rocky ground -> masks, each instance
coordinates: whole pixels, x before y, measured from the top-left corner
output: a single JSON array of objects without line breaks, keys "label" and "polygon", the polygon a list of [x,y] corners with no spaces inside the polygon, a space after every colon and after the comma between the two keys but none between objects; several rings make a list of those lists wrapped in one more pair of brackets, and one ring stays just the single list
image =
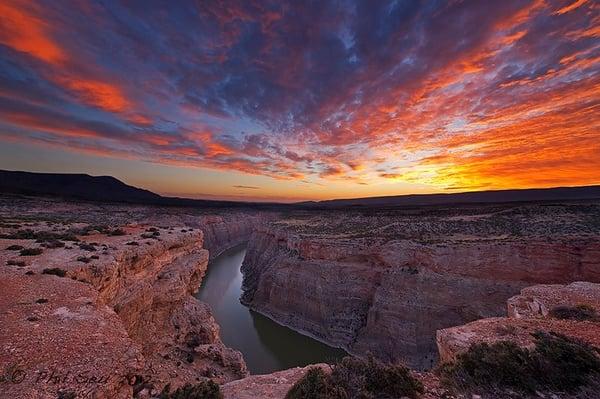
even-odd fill
[{"label": "rocky ground", "polygon": [[[150,398],[169,382],[174,387],[210,378],[221,384],[226,399],[283,398],[288,389],[306,373],[307,368],[287,370],[264,376],[248,376],[241,354],[223,345],[209,307],[193,298],[210,259],[228,247],[250,240],[244,266],[244,303],[284,324],[361,355],[370,352],[384,360],[401,361],[422,370],[453,359],[473,343],[510,339],[524,346],[531,346],[531,331],[556,331],[599,346],[600,326],[596,320],[557,319],[551,311],[557,307],[583,305],[600,310],[600,267],[600,203],[498,205],[422,208],[375,211],[354,210],[257,212],[250,209],[204,209],[110,205],[34,198],[0,197],[0,398]],[[425,399],[453,398],[432,371],[415,372],[425,386]]]},{"label": "rocky ground", "polygon": [[223,346],[219,337],[219,329],[207,305],[196,300],[192,295],[198,288],[209,261],[209,247],[216,253],[247,238],[256,217],[250,215],[234,224],[224,222],[229,215],[186,214],[186,210],[85,204],[35,199],[14,201],[3,199],[0,226],[0,315],[2,327],[0,338],[0,369],[4,378],[0,388],[0,397],[29,398],[53,398],[73,393],[78,397],[115,398],[148,397],[167,383],[176,386],[209,378],[222,383],[248,375],[241,353]]}]

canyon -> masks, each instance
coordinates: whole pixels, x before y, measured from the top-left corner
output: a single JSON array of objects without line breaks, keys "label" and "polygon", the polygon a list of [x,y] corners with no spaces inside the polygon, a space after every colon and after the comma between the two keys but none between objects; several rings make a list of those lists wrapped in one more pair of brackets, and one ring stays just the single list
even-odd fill
[{"label": "canyon", "polygon": [[[1,384],[2,397],[55,397],[62,394],[87,395],[92,387],[95,398],[115,398],[150,397],[157,387],[178,386],[208,377],[221,383],[245,377],[248,373],[241,353],[225,346],[220,340],[219,329],[208,306],[193,297],[206,271],[210,256],[247,239],[254,225],[261,217],[253,214],[243,218],[232,215],[182,215],[167,209],[163,215],[144,207],[107,207],[99,207],[86,204],[33,200],[21,208],[7,201],[2,204],[3,215],[9,216],[10,222],[3,218],[0,258],[0,310],[3,334],[0,340],[0,369],[6,379],[23,378],[18,384]],[[22,255],[33,248],[41,253]],[[188,224],[178,224],[179,217],[188,220]]]},{"label": "canyon", "polygon": [[[221,384],[226,399],[251,397],[282,398],[289,387],[308,370],[303,367],[261,376],[249,376],[242,354],[221,343],[219,328],[208,305],[194,298],[210,261],[228,248],[248,241],[248,250],[242,267],[244,292],[240,301],[250,308],[307,335],[360,356],[370,353],[385,361],[403,362],[422,372],[416,374],[427,384],[426,398],[441,397],[443,391],[434,375],[426,370],[464,350],[467,344],[490,335],[500,323],[527,323],[548,324],[547,306],[542,298],[558,296],[561,302],[581,302],[581,295],[559,294],[563,285],[575,281],[600,282],[600,203],[471,205],[374,210],[311,210],[259,211],[251,209],[204,209],[85,203],[49,199],[1,197],[0,310],[3,334],[0,338],[0,394],[21,399],[55,397],[63,392],[100,398],[152,398],[167,384],[175,387],[209,378]],[[16,247],[43,249],[37,256],[20,256]],[[24,378],[19,384],[5,383],[16,375]],[[543,292],[537,284],[554,284]],[[594,343],[590,334],[580,337]],[[596,331],[597,323],[585,330]],[[534,315],[524,309],[538,309]],[[87,383],[73,381],[78,376]],[[572,331],[568,324],[561,331]]]},{"label": "canyon", "polygon": [[416,369],[429,369],[438,362],[435,331],[475,320],[505,314],[506,301],[525,287],[539,283],[565,283],[582,280],[600,282],[600,235],[597,206],[558,206],[524,205],[520,206],[465,206],[391,212],[299,213],[262,225],[253,233],[242,270],[245,275],[242,302],[251,308],[291,327],[358,355],[370,353],[383,360],[403,362]]}]

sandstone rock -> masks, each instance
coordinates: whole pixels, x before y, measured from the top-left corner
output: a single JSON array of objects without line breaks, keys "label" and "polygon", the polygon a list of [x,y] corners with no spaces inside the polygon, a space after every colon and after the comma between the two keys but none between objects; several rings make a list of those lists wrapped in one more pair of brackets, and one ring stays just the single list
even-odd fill
[{"label": "sandstone rock", "polygon": [[225,250],[248,241],[253,230],[267,220],[272,219],[272,215],[263,213],[255,214],[249,214],[237,213],[239,214],[217,215],[206,215],[193,219],[192,225],[196,226],[202,230],[204,234],[204,248],[208,250],[212,259],[220,254]]},{"label": "sandstone rock", "polygon": [[509,317],[516,318],[548,317],[550,311],[557,306],[566,305],[576,306],[579,305],[588,305],[600,312],[600,290],[597,284],[586,282],[575,282],[567,285],[540,285],[524,288],[520,294],[509,299],[507,303]]},{"label": "sandstone rock", "polygon": [[[0,398],[56,398],[60,390],[69,390],[82,397],[89,392],[94,392],[95,398],[131,398],[133,390],[130,378],[144,370],[144,360],[139,345],[130,338],[120,319],[112,309],[99,301],[97,292],[90,285],[69,279],[46,275],[27,276],[21,271],[3,271],[0,278],[0,323],[1,327],[0,342]],[[48,302],[38,303],[39,298],[45,298]]]},{"label": "sandstone rock", "polygon": [[315,367],[319,367],[329,371],[329,366],[322,364],[316,364],[301,368],[294,368],[265,375],[255,375],[242,379],[230,382],[221,387],[225,399],[284,399],[286,394],[293,385],[306,374],[309,369]]},{"label": "sandstone rock", "polygon": [[[430,369],[437,361],[436,330],[484,318],[505,315],[507,300],[528,285],[539,283],[566,283],[578,280],[600,281],[600,232],[592,220],[584,223],[561,209],[551,216],[542,208],[530,207],[502,217],[493,212],[459,217],[453,210],[426,218],[389,214],[383,216],[352,214],[290,216],[258,227],[252,235],[242,270],[244,277],[242,302],[251,308],[281,323],[357,354],[372,353],[383,360],[402,361],[413,367]],[[587,236],[580,234],[581,230],[591,231]],[[569,223],[578,225],[572,229]]]},{"label": "sandstone rock", "polygon": [[521,294],[509,299],[509,317],[490,318],[479,320],[460,326],[439,330],[436,335],[436,340],[441,362],[447,362],[453,360],[458,354],[467,350],[472,344],[481,342],[492,343],[505,340],[510,340],[524,347],[530,347],[534,345],[533,333],[537,331],[555,332],[581,340],[595,346],[600,347],[600,322],[592,321],[558,320],[548,316],[548,312],[538,310],[550,308],[555,304],[568,305],[576,305],[582,302],[599,306],[600,284],[578,282],[567,285],[537,285],[523,289]]},{"label": "sandstone rock", "polygon": [[[126,227],[124,236],[110,236],[91,232],[80,238],[86,245],[46,249],[41,255],[30,258],[25,267],[1,267],[0,272],[0,293],[0,316],[3,327],[1,369],[25,369],[29,379],[48,370],[60,373],[102,375],[102,383],[82,385],[61,375],[61,384],[31,382],[20,386],[0,384],[13,398],[55,397],[61,389],[81,393],[86,390],[99,398],[130,398],[139,385],[147,391],[160,388],[168,382],[174,387],[208,377],[223,382],[247,376],[246,366],[240,353],[224,346],[219,339],[219,329],[208,306],[193,297],[206,270],[209,254],[203,247],[203,235],[200,230],[178,229],[174,231],[141,225]],[[32,247],[33,240],[0,240],[9,246],[19,242]],[[0,263],[4,264],[13,254],[9,251],[0,251]],[[64,278],[41,273],[48,269],[60,271]],[[212,347],[211,357],[198,348],[207,345]],[[89,251],[97,248],[104,250],[90,252],[99,255],[89,256]],[[135,240],[140,245],[125,245]],[[79,261],[84,256],[87,262]]]}]

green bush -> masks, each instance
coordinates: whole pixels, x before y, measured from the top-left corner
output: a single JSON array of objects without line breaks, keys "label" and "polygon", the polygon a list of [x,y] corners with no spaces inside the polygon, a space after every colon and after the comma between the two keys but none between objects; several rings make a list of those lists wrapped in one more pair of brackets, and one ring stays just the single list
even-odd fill
[{"label": "green bush", "polygon": [[171,393],[170,390],[170,385],[165,386],[158,399],[222,399],[223,395],[220,391],[220,386],[211,380],[207,380],[195,385],[187,384],[179,388],[175,391]]},{"label": "green bush", "polygon": [[366,360],[354,357],[346,357],[337,364],[333,366],[331,374],[327,374],[318,368],[310,369],[305,376],[294,385],[287,394],[286,399],[337,399],[368,398],[389,399],[402,397],[417,398],[424,390],[422,383],[411,376],[409,369],[401,365],[385,364],[370,357]]},{"label": "green bush", "polygon": [[559,319],[567,319],[580,321],[591,320],[597,320],[598,317],[595,308],[589,305],[585,304],[580,304],[575,306],[561,305],[555,307],[551,309],[549,313],[551,317]]},{"label": "green bush", "polygon": [[556,333],[536,332],[534,336],[535,349],[525,349],[510,341],[502,341],[491,344],[484,343],[472,345],[467,352],[459,354],[454,362],[442,365],[438,370],[445,386],[460,392],[503,392],[514,391],[524,393],[563,391],[572,392],[584,387],[593,380],[600,378],[600,358],[596,349],[585,343]]}]

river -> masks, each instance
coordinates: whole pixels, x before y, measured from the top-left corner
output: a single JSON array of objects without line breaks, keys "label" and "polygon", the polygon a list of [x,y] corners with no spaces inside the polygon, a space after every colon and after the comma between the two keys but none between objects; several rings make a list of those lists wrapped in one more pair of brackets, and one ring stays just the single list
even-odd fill
[{"label": "river", "polygon": [[239,350],[243,355],[249,370],[253,374],[263,374],[298,366],[304,366],[311,363],[328,362],[338,359],[346,354],[343,350],[331,347],[279,324],[266,317],[243,306],[239,300],[242,293],[242,274],[240,270],[246,251],[246,245],[241,245],[224,252],[209,263],[208,269],[197,295],[198,299],[209,304],[220,327],[221,338],[225,345]]}]

